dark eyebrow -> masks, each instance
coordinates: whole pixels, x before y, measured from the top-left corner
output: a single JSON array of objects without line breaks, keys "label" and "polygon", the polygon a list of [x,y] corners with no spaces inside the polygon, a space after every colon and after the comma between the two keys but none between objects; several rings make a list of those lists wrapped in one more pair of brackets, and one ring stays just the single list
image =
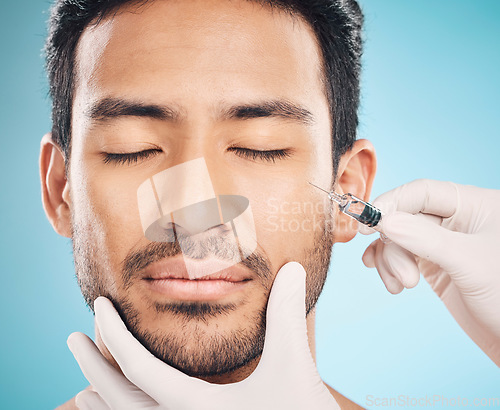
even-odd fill
[{"label": "dark eyebrow", "polygon": [[[86,115],[92,119],[101,122],[112,119],[126,116],[143,117],[154,119],[176,122],[180,121],[182,117],[179,110],[166,106],[125,100],[120,98],[108,97],[98,101],[86,111]],[[262,118],[276,117],[301,123],[305,125],[309,125],[313,123],[314,117],[312,113],[306,109],[298,105],[286,100],[271,100],[261,102],[238,105],[220,109],[218,115],[218,120],[230,120],[235,119],[244,120]]]},{"label": "dark eyebrow", "polygon": [[129,101],[117,98],[112,98],[108,97],[100,100],[90,107],[90,108],[86,113],[88,117],[97,121],[104,121],[115,118],[126,116],[144,117],[161,120],[177,121],[179,118],[179,112],[171,108],[153,104],[146,104],[139,102]]},{"label": "dark eyebrow", "polygon": [[250,119],[272,117],[277,117],[301,123],[305,125],[309,125],[313,123],[314,117],[312,113],[306,109],[294,103],[284,100],[272,100],[270,101],[265,101],[260,103],[234,106],[222,111],[221,116],[222,119]]}]

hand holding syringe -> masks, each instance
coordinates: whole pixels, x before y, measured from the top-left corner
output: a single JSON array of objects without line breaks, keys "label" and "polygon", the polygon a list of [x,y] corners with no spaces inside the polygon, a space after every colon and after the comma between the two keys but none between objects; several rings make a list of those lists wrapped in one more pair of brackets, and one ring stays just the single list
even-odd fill
[{"label": "hand holding syringe", "polygon": [[[313,186],[327,193],[330,200],[337,203],[340,211],[361,223],[371,228],[378,230],[377,227],[382,218],[383,214],[379,209],[357,197],[349,193],[341,195],[332,190],[329,192],[309,182]],[[384,243],[388,243],[389,239],[381,232],[381,239]]]},{"label": "hand holding syringe", "polygon": [[[478,346],[500,367],[500,269],[497,256],[500,239],[500,217],[498,211],[500,200],[500,191],[440,181],[420,179],[401,186],[382,195],[373,201],[376,207],[349,194],[341,195],[325,191],[331,200],[339,204],[340,210],[363,224],[381,232],[381,222],[383,218],[383,232],[380,240],[376,240],[364,251],[363,262],[368,267],[376,267],[388,291],[394,293],[416,286],[421,274],[444,303],[457,322]],[[384,241],[385,233],[393,241]],[[361,233],[366,234],[368,230],[360,229]],[[383,208],[387,213],[382,212],[378,207]]]}]

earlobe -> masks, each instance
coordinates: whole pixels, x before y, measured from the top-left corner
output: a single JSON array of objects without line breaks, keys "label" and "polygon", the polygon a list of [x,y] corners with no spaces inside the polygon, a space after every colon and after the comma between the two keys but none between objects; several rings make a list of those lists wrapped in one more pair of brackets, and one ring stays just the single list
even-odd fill
[{"label": "earlobe", "polygon": [[[372,143],[366,139],[356,140],[351,150],[344,154],[340,160],[335,188],[339,194],[350,193],[366,201],[369,201],[372,186],[376,171],[376,157],[375,150]],[[355,220],[346,215],[338,213],[335,232],[335,242],[347,242],[353,239],[357,232],[358,224]]]},{"label": "earlobe", "polygon": [[41,184],[43,206],[46,214],[55,231],[59,234],[66,237],[71,237],[71,219],[69,189],[69,184],[66,177],[65,166],[65,159],[60,147],[53,141],[50,132],[42,137],[40,152],[40,160],[39,160]]}]

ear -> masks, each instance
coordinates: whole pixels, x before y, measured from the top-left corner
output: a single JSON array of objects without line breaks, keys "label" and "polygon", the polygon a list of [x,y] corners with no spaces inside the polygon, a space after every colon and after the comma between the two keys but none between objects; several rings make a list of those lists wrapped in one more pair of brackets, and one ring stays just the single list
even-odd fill
[{"label": "ear", "polygon": [[42,193],[42,201],[45,212],[51,224],[56,232],[61,235],[70,238],[71,236],[71,219],[69,185],[66,175],[65,168],[65,158],[59,146],[54,142],[50,133],[48,133],[41,139],[40,158],[39,162]]},{"label": "ear", "polygon": [[[376,172],[376,157],[375,150],[372,143],[366,139],[356,140],[351,150],[350,150],[341,157],[339,164],[335,189],[339,194],[350,193],[368,202],[370,195],[373,182]],[[358,230],[358,222],[346,215],[339,212],[335,232],[335,242],[347,242],[353,239]]]}]

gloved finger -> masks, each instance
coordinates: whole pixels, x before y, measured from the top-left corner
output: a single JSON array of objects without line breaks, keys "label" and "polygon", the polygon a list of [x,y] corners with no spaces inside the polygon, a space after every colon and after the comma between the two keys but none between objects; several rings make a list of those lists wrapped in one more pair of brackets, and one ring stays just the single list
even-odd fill
[{"label": "gloved finger", "polygon": [[418,179],[400,186],[379,196],[373,201],[373,205],[381,209],[387,208],[387,204],[393,203],[394,211],[406,212],[411,214],[424,213],[436,215],[447,218],[451,216],[457,211],[458,203],[458,192],[456,184],[450,182],[425,179]]},{"label": "gloved finger", "polygon": [[391,275],[398,279],[401,284],[406,288],[414,288],[418,283],[420,278],[420,274],[414,255],[407,250],[392,242],[384,246],[383,251],[383,257],[386,263],[387,268],[390,270]]},{"label": "gloved finger", "polygon": [[[417,264],[413,255],[408,251],[395,244],[389,244],[384,246],[382,251],[384,259],[386,263],[386,267],[390,275],[394,277],[406,288],[411,288],[417,285],[420,277],[420,273]],[[369,246],[365,251],[362,258],[364,265],[370,268],[376,267],[375,256],[378,240],[376,240],[369,245]],[[381,268],[383,274],[385,279],[387,273]]]},{"label": "gloved finger", "polygon": [[120,367],[126,377],[135,385],[152,398],[163,398],[171,396],[170,400],[173,404],[179,399],[175,394],[195,386],[207,383],[202,380],[190,377],[185,374],[161,361],[151,354],[128,330],[115,309],[111,301],[104,297],[98,297],[94,302],[95,318],[102,340]]},{"label": "gloved finger", "polygon": [[86,379],[90,382],[94,389],[107,404],[113,408],[124,408],[131,400],[136,400],[138,395],[145,396],[143,392],[138,391],[118,370],[114,368],[102,354],[92,340],[84,334],[79,332],[74,332],[68,337],[67,344],[78,363]]},{"label": "gloved finger", "polygon": [[378,239],[374,241],[366,248],[366,249],[363,255],[362,256],[362,260],[365,266],[369,268],[374,268],[376,267],[375,260],[375,251],[376,253],[377,242],[381,242]]},{"label": "gloved finger", "polygon": [[295,355],[283,354],[284,350],[292,346],[300,351],[310,352],[307,337],[305,304],[306,272],[299,262],[288,262],[278,272],[272,287],[267,307],[265,343],[261,361],[263,365],[276,369],[283,368],[275,361],[282,357],[293,357]]},{"label": "gloved finger", "polygon": [[391,240],[415,255],[437,264],[452,275],[454,271],[458,271],[461,263],[461,259],[465,257],[469,254],[467,247],[469,243],[467,234],[446,229],[437,224],[419,216],[401,212],[397,212],[387,216],[384,222],[384,228],[386,233],[391,239]]},{"label": "gloved finger", "polygon": [[78,409],[83,410],[112,410],[106,403],[99,395],[97,392],[89,390],[85,390],[76,395],[75,402]]},{"label": "gloved finger", "polygon": [[404,288],[402,284],[399,279],[394,276],[383,255],[385,246],[387,246],[380,241],[376,246],[375,257],[375,264],[380,277],[382,280],[387,290],[392,294],[397,294],[401,292]]}]

